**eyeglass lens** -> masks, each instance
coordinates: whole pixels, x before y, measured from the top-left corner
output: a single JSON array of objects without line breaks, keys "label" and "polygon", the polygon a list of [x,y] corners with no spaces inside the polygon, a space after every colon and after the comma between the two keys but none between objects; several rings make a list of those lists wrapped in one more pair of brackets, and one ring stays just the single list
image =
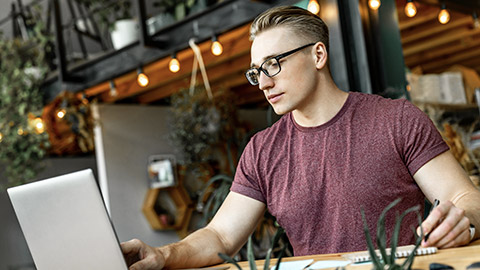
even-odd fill
[{"label": "eyeglass lens", "polygon": [[280,72],[280,65],[277,59],[275,58],[270,58],[272,59],[268,59],[257,69],[253,68],[247,71],[246,76],[247,74],[247,78],[251,84],[256,85],[259,83],[259,77],[260,75],[259,70],[261,70],[266,76],[270,77],[274,76]]}]

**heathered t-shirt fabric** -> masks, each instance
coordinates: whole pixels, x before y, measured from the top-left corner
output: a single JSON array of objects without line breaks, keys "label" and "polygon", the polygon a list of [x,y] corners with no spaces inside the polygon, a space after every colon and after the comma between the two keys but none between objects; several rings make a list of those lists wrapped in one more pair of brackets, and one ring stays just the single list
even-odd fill
[{"label": "heathered t-shirt fabric", "polygon": [[[269,211],[286,231],[296,256],[364,250],[367,249],[361,213],[363,207],[372,237],[376,234],[376,223],[381,212],[388,204],[401,196],[402,202],[389,212],[386,220],[388,240],[391,236],[396,211],[401,212],[418,204],[423,214],[424,196],[412,177],[418,169],[430,160],[448,149],[437,129],[425,114],[405,99],[393,100],[374,95],[350,92],[346,102],[336,116],[326,123],[316,127],[303,127],[296,124],[291,113],[286,114],[273,125],[252,137],[241,157],[231,191],[244,195],[265,203]],[[412,229],[418,226],[417,216],[413,213],[406,216],[402,224],[399,245],[411,244],[414,240]]]}]

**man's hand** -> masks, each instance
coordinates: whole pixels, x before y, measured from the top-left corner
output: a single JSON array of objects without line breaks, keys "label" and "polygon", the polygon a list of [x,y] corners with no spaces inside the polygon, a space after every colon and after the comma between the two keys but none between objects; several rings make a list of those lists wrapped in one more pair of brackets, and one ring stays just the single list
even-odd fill
[{"label": "man's hand", "polygon": [[441,203],[434,209],[432,211],[422,224],[424,234],[429,233],[428,241],[423,240],[421,245],[425,247],[430,246],[435,246],[439,248],[448,248],[465,245],[470,242],[470,237],[469,226],[470,222],[469,218],[465,216],[465,210],[455,207],[452,202],[448,201]]},{"label": "man's hand", "polygon": [[125,258],[130,270],[158,270],[163,268],[165,264],[165,259],[163,255],[159,249],[152,247],[137,239],[134,239],[129,241],[121,243],[121,248]]}]

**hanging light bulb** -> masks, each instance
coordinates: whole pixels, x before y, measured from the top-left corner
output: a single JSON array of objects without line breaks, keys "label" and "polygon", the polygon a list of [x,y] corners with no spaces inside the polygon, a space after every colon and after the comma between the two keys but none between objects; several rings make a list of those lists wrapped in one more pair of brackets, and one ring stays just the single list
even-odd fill
[{"label": "hanging light bulb", "polygon": [[141,87],[145,87],[149,84],[149,80],[148,76],[144,73],[143,74],[143,70],[140,66],[137,70],[137,82]]},{"label": "hanging light bulb", "polygon": [[307,7],[307,10],[314,14],[318,15],[320,11],[320,6],[317,0],[310,0]]},{"label": "hanging light bulb", "polygon": [[377,10],[380,6],[381,4],[380,0],[369,0],[368,3],[369,7],[373,10]]},{"label": "hanging light bulb", "polygon": [[37,134],[40,134],[44,132],[45,130],[44,122],[43,122],[42,118],[38,117],[34,119],[33,124],[34,122],[34,127]]},{"label": "hanging light bulb", "polygon": [[443,3],[440,11],[438,15],[438,19],[441,24],[446,24],[448,23],[450,19],[450,15],[447,9],[446,8],[445,3]]},{"label": "hanging light bulb", "polygon": [[405,12],[406,16],[410,17],[414,17],[416,15],[417,11],[417,9],[414,3],[413,4],[413,0],[407,0],[407,2],[405,8]]},{"label": "hanging light bulb", "polygon": [[223,52],[223,47],[221,43],[218,40],[216,35],[214,35],[212,39],[211,52],[216,56],[218,56],[222,54]]},{"label": "hanging light bulb", "polygon": [[62,109],[58,110],[56,116],[60,119],[64,118],[65,114],[66,116],[66,110],[64,108],[60,108]]},{"label": "hanging light bulb", "polygon": [[472,15],[473,19],[473,24],[474,28],[478,29],[479,27],[480,29],[480,21],[476,12],[475,10]]},{"label": "hanging light bulb", "polygon": [[113,80],[110,80],[109,82],[110,90],[109,92],[110,96],[115,97],[118,95],[117,89],[115,85]]},{"label": "hanging light bulb", "polygon": [[174,54],[173,53],[172,58],[169,63],[169,70],[174,73],[178,72],[180,69],[180,64],[177,58],[176,59],[176,54]]}]

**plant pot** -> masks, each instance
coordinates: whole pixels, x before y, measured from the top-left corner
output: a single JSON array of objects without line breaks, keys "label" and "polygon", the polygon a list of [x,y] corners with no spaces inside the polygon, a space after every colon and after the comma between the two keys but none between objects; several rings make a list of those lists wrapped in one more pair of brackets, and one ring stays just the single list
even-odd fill
[{"label": "plant pot", "polygon": [[153,35],[158,31],[163,28],[172,24],[175,23],[175,19],[171,14],[167,13],[161,13],[159,14],[146,20],[148,32],[149,35]]},{"label": "plant pot", "polygon": [[135,42],[139,39],[138,30],[138,24],[136,20],[132,19],[125,19],[114,22],[114,28],[111,32],[111,36],[113,47],[117,50]]}]

